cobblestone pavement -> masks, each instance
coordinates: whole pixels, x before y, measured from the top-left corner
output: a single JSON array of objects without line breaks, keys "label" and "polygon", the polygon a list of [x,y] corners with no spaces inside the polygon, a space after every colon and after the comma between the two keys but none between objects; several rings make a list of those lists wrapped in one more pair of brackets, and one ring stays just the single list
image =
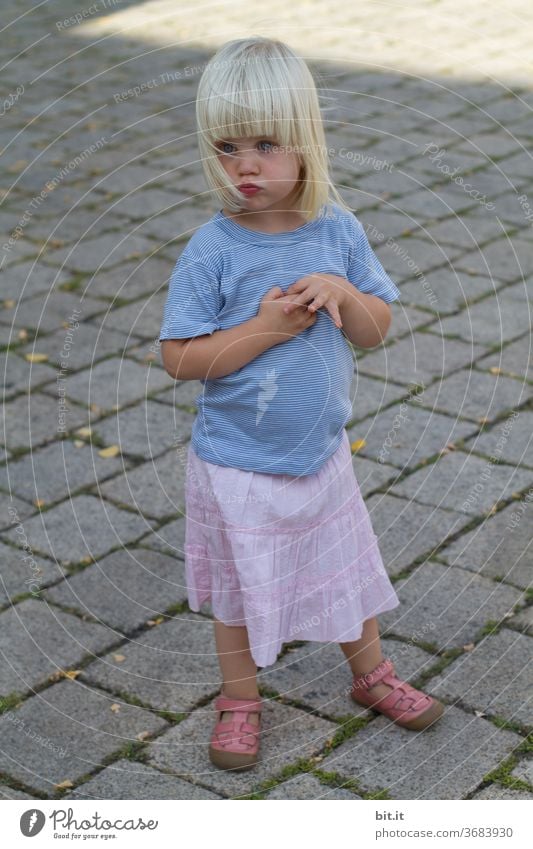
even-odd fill
[{"label": "cobblestone pavement", "polygon": [[[1,575],[0,642],[0,794],[6,798],[531,799],[533,775],[526,735],[531,719],[531,553],[533,382],[530,364],[530,312],[533,281],[533,88],[531,3],[441,1],[345,5],[321,1],[221,3],[196,10],[173,2],[17,3],[3,5],[2,208],[1,326],[5,381],[0,524]],[[337,646],[300,641],[286,645],[276,664],[260,673],[265,706],[261,765],[245,775],[226,775],[211,766],[206,755],[219,674],[209,614],[188,611],[183,572],[184,459],[200,383],[172,383],[160,364],[157,337],[169,273],[191,233],[214,212],[198,168],[194,129],[194,97],[200,71],[218,43],[247,34],[275,34],[302,51],[319,77],[334,177],[402,294],[385,345],[358,352],[349,435],[354,447],[353,465],[402,606],[380,619],[385,651],[402,675],[445,701],[445,715],[435,727],[417,735],[349,702],[350,672]]]}]

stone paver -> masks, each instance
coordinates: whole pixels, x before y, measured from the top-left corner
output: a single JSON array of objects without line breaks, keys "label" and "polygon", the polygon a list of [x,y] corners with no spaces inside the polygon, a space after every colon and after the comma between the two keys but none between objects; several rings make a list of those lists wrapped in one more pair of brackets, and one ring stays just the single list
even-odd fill
[{"label": "stone paver", "polygon": [[[99,557],[111,550],[135,541],[150,529],[150,524],[137,514],[122,510],[109,503],[104,503],[96,497],[80,495],[31,518],[24,522],[24,528],[27,540],[33,550],[45,554],[58,560],[64,564],[75,563],[87,557]],[[15,530],[10,530],[5,536],[15,544],[21,544]]]},{"label": "stone paver", "polygon": [[474,790],[486,774],[512,753],[521,742],[521,737],[513,732],[497,728],[485,719],[474,716],[449,705],[438,723],[418,734],[398,726],[383,717],[378,718],[336,749],[320,763],[320,768],[326,771],[334,771],[347,778],[356,778],[366,791],[388,788],[392,799],[461,799]]},{"label": "stone paver", "polygon": [[527,514],[531,511],[531,499],[523,499],[509,505],[494,515],[486,517],[482,523],[447,546],[439,552],[439,558],[446,562],[491,578],[497,578],[525,589],[531,585],[532,579],[531,564],[532,560],[531,543],[531,521]]},{"label": "stone paver", "polygon": [[365,439],[366,443],[360,450],[361,455],[377,460],[380,464],[389,463],[402,470],[416,466],[421,462],[446,450],[447,445],[463,439],[477,430],[474,425],[454,418],[420,408],[418,399],[394,405],[382,412],[375,419],[362,421],[357,427],[347,431],[351,441],[356,438],[356,434]]},{"label": "stone paver", "polygon": [[374,530],[378,538],[380,550],[389,575],[396,575],[418,558],[424,555],[428,557],[432,555],[437,547],[441,545],[447,537],[458,532],[470,519],[468,514],[420,504],[415,501],[376,493],[368,498],[366,502]]},{"label": "stone paver", "polygon": [[[169,726],[166,722],[149,711],[116,699],[107,693],[90,688],[76,680],[67,679],[28,699],[15,711],[0,717],[0,731],[2,738],[2,750],[0,754],[0,769],[7,772],[30,788],[43,791],[52,797],[55,793],[55,785],[68,780],[73,782],[102,766],[102,760],[132,742],[137,742],[148,734],[157,734]],[[32,738],[32,744],[25,746],[24,760],[19,755],[24,734]]]},{"label": "stone paver", "polygon": [[146,400],[133,407],[98,421],[93,428],[93,433],[101,439],[106,446],[120,445],[121,453],[147,459],[158,456],[179,443],[186,442],[190,437],[194,415],[177,408],[172,408],[165,404],[160,404],[152,400]]},{"label": "stone paver", "polygon": [[[324,122],[333,179],[401,293],[384,345],[354,351],[350,436],[353,466],[390,576],[414,569],[397,582],[402,606],[380,618],[380,629],[395,621],[382,646],[406,679],[430,672],[444,647],[479,642],[438,674],[453,684],[445,715],[436,728],[415,736],[348,700],[349,669],[337,646],[298,641],[258,677],[282,699],[266,702],[260,766],[248,773],[227,775],[211,766],[206,753],[220,677],[209,603],[200,614],[184,613],[184,471],[202,381],[173,381],[162,367],[158,336],[169,277],[189,239],[219,208],[206,186],[197,149],[194,103],[201,70],[225,37],[207,29],[200,10],[177,5],[169,18],[167,0],[91,9],[78,24],[57,25],[73,15],[67,0],[39,4],[24,16],[15,0],[5,0],[2,11],[9,36],[0,47],[6,93],[0,138],[4,181],[0,217],[0,363],[5,385],[0,435],[0,603],[6,676],[21,674],[44,688],[1,716],[0,797],[56,796],[55,782],[84,780],[62,799],[226,799],[257,791],[267,799],[359,799],[342,781],[354,777],[362,793],[384,788],[391,798],[532,799],[530,762],[523,753],[513,771],[519,789],[484,780],[524,738],[491,722],[490,692],[483,686],[471,697],[461,666],[485,680],[494,655],[499,716],[519,705],[522,726],[527,719],[517,646],[529,647],[533,626],[524,591],[530,583],[529,515],[533,476],[528,439],[532,425],[531,318],[533,299],[533,174],[529,152],[533,141],[533,97],[528,63],[533,12],[526,0],[509,0],[506,19],[494,0],[481,7],[452,0],[389,5],[384,16],[365,3],[346,7],[323,0],[268,5],[275,35],[307,57],[325,98]],[[266,13],[257,0],[237,1],[224,11],[227,30],[253,34]],[[366,716],[370,723],[334,751],[323,748],[345,716]],[[48,682],[49,666],[55,660],[84,670],[73,681]],[[281,769],[319,752],[316,771],[281,777]],[[146,732],[160,734],[144,752],[123,752],[127,742],[144,740]],[[135,53],[135,81],[154,83],[136,96],[130,93],[132,49]],[[173,727],[154,714],[154,708],[188,714]],[[165,52],[169,45],[179,74],[169,81]],[[151,706],[150,710],[122,704],[122,692]],[[492,619],[505,622],[501,633],[482,635]],[[420,403],[409,403],[415,381],[423,390]],[[27,50],[46,32],[46,49]],[[96,66],[107,70],[89,87]],[[265,777],[279,784],[261,792]],[[320,771],[339,773],[330,783]],[[436,676],[419,685],[432,690]]]},{"label": "stone paver", "polygon": [[521,600],[521,592],[513,587],[496,584],[486,578],[471,574],[455,567],[448,567],[432,562],[427,562],[418,568],[406,578],[395,584],[395,589],[400,599],[400,606],[379,616],[382,630],[389,629],[392,633],[408,639],[416,639],[434,644],[440,649],[461,647],[472,642],[489,620],[501,621]]},{"label": "stone paver", "polygon": [[252,788],[264,780],[277,776],[285,766],[302,758],[308,758],[318,753],[338,729],[336,724],[289,706],[263,699],[261,738],[262,758],[254,769],[244,773],[222,771],[210,763],[207,750],[208,743],[214,720],[214,700],[204,707],[198,708],[187,718],[151,743],[148,748],[148,764],[192,781],[197,780],[205,787],[226,796],[234,798],[251,792]]},{"label": "stone paver", "polygon": [[58,569],[56,564],[51,561],[0,542],[0,604],[3,605],[17,596],[29,592],[33,594],[38,592],[44,587],[63,578],[64,573]]},{"label": "stone paver", "polygon": [[156,709],[179,713],[191,711],[199,701],[218,692],[221,682],[214,638],[213,622],[192,612],[177,616],[144,632],[120,649],[119,657],[125,658],[117,661],[115,652],[95,660],[82,673],[83,680],[117,693],[125,692]]},{"label": "stone paver", "polygon": [[[458,658],[431,682],[435,695],[448,701],[458,702],[470,709],[483,711],[487,715],[503,717],[509,721],[526,725],[531,723],[533,719],[531,696],[533,689],[533,667],[531,663],[533,642],[530,637],[504,628],[497,634],[487,636],[472,650]],[[518,692],[522,698],[515,697]]]},{"label": "stone paver", "polygon": [[514,492],[518,492],[533,484],[533,472],[523,469],[495,464],[483,459],[457,451],[445,455],[432,464],[421,468],[391,487],[390,492],[406,498],[413,498],[419,502],[472,514],[483,514],[500,501],[509,499]]},{"label": "stone paver", "polygon": [[414,336],[407,336],[392,344],[367,353],[359,362],[359,371],[370,376],[379,376],[383,379],[390,380],[405,386],[411,383],[428,384],[437,377],[442,377],[459,368],[470,365],[472,361],[487,351],[480,345],[471,345],[459,340],[451,340],[429,332],[420,332]]},{"label": "stone paver", "polygon": [[[68,375],[65,379],[65,392],[67,397],[87,406],[95,404],[102,410],[112,410],[142,399],[168,384],[168,376],[164,370],[156,366],[144,366],[125,358],[113,358],[104,361],[91,368]],[[56,390],[46,387],[46,391],[52,393]]]},{"label": "stone paver", "polygon": [[510,378],[497,374],[481,373],[473,369],[462,369],[427,388],[422,396],[421,403],[433,409],[447,411],[453,410],[455,415],[478,422],[493,420],[508,411],[512,412],[518,406],[527,402],[533,396],[533,387]]},{"label": "stone paver", "polygon": [[157,519],[173,516],[184,510],[184,495],[185,467],[176,451],[172,450],[157,459],[143,464],[108,482],[99,487],[100,493],[114,502],[137,510],[143,515]]},{"label": "stone paver", "polygon": [[356,794],[347,790],[340,788],[329,787],[321,783],[314,776],[306,774],[302,774],[288,780],[278,785],[271,791],[264,796],[264,799],[271,800],[287,800],[292,799],[307,800],[311,799],[316,800],[355,800],[363,798]]},{"label": "stone paver", "polygon": [[75,609],[126,633],[157,617],[172,605],[186,601],[185,581],[182,563],[173,558],[145,549],[123,549],[108,555],[45,592],[44,597],[58,604]]},{"label": "stone paver", "polygon": [[78,490],[118,474],[124,467],[125,462],[123,458],[117,457],[102,458],[90,445],[80,441],[76,446],[71,440],[60,440],[38,450],[0,468],[0,487],[28,501],[37,502],[42,506],[70,496]]},{"label": "stone paver", "polygon": [[99,774],[68,794],[68,798],[91,800],[114,799],[135,800],[139,799],[168,800],[215,800],[224,798],[219,795],[194,784],[182,780],[174,776],[165,774],[140,762],[123,759],[102,770]]},{"label": "stone paver", "polygon": [[27,693],[31,689],[46,682],[51,674],[74,667],[84,656],[103,651],[119,639],[113,631],[100,625],[82,621],[78,618],[34,599],[27,599],[0,614],[1,627],[2,659],[0,665],[0,692],[4,695],[14,692]]}]

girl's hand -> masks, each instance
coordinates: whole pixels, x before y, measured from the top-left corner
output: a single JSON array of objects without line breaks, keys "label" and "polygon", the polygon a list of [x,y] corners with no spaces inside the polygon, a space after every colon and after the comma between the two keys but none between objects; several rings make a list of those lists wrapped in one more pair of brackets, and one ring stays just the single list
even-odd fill
[{"label": "girl's hand", "polygon": [[286,291],[286,295],[292,295],[291,304],[284,307],[284,311],[288,314],[299,306],[307,304],[308,311],[313,313],[324,305],[338,329],[342,327],[342,322],[339,309],[346,297],[346,279],[337,275],[322,273],[316,273],[304,277],[292,283]]},{"label": "girl's hand", "polygon": [[[295,296],[284,294],[280,287],[276,286],[265,294],[261,301],[257,315],[266,332],[276,332],[282,334],[286,338],[281,338],[280,342],[287,341],[287,337],[295,336],[314,324],[317,319],[317,315],[298,304],[294,304]],[[289,305],[293,308],[289,314],[284,312],[284,305]]]}]

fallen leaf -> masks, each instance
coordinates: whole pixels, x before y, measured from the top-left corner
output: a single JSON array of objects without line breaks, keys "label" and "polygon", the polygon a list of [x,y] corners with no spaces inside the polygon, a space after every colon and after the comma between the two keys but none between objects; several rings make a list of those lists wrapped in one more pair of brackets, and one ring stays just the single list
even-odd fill
[{"label": "fallen leaf", "polygon": [[352,453],[354,453],[358,451],[367,444],[365,439],[360,439],[355,441],[351,444],[351,449]]},{"label": "fallen leaf", "polygon": [[27,330],[23,328],[18,331],[18,335],[17,333],[19,339],[24,340],[28,338],[28,332]]},{"label": "fallen leaf", "polygon": [[117,456],[120,452],[120,447],[117,445],[112,445],[108,447],[98,451],[99,456],[106,458],[111,458]]},{"label": "fallen leaf", "polygon": [[37,499],[33,502],[36,507],[40,508],[46,504],[45,500],[41,499]]},{"label": "fallen leaf", "polygon": [[8,299],[4,301],[3,302],[3,307],[7,309],[10,309],[15,307],[16,303],[16,301],[12,299]]},{"label": "fallen leaf", "polygon": [[75,680],[80,674],[82,670],[76,670],[72,669],[74,670],[68,670],[64,671],[62,676],[71,680]]},{"label": "fallen leaf", "polygon": [[25,358],[28,362],[35,363],[39,363],[44,362],[48,360],[48,355],[43,353],[25,353]]},{"label": "fallen leaf", "polygon": [[115,654],[114,653],[113,658],[117,663],[121,663],[126,659],[124,655],[120,654]]},{"label": "fallen leaf", "polygon": [[117,713],[119,712],[121,708],[120,704],[116,703],[113,703],[110,708],[112,712]]},{"label": "fallen leaf", "polygon": [[474,710],[475,715],[479,717],[485,717],[487,714],[482,711],[476,710]]},{"label": "fallen leaf", "polygon": [[54,787],[57,790],[65,789],[74,787],[73,786],[73,782],[69,779],[67,779],[62,782],[55,784]]},{"label": "fallen leaf", "polygon": [[490,369],[489,367],[489,372],[493,374],[498,374],[502,373],[502,369],[498,367],[491,367]]},{"label": "fallen leaf", "polygon": [[82,427],[82,428],[77,429],[76,434],[83,437],[88,437],[92,435],[92,428],[90,427]]},{"label": "fallen leaf", "polygon": [[87,444],[82,440],[76,439],[78,440],[74,440],[73,443],[76,448],[80,448],[85,446]]},{"label": "fallen leaf", "polygon": [[475,644],[474,643],[470,643],[463,646],[463,650],[466,652],[470,652],[471,651],[475,648]]},{"label": "fallen leaf", "polygon": [[147,625],[152,627],[160,624],[164,621],[164,617],[157,617],[156,619],[152,620],[152,619],[147,621],[146,623]]},{"label": "fallen leaf", "polygon": [[151,732],[147,731],[141,731],[143,732],[139,732],[136,736],[138,740],[142,741],[149,737]]}]

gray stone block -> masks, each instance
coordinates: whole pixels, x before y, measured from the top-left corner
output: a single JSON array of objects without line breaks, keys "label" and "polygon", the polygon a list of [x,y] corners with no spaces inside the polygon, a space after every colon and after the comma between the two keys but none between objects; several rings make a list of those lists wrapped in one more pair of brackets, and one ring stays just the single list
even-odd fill
[{"label": "gray stone block", "polygon": [[458,336],[468,342],[472,342],[478,345],[493,345],[514,339],[522,334],[531,327],[531,320],[526,307],[514,298],[506,297],[506,289],[501,289],[491,296],[469,306],[457,315],[450,316],[443,318],[439,330],[442,334]]},{"label": "gray stone block", "polygon": [[[26,700],[21,707],[0,716],[0,733],[2,737],[2,750],[0,754],[0,769],[29,787],[44,792],[52,798],[55,794],[55,785],[66,780],[75,782],[85,775],[102,767],[102,762],[131,742],[137,742],[168,727],[166,722],[145,709],[125,703],[101,691],[95,690],[75,680],[67,679]],[[114,703],[119,705],[118,710],[113,708]]]},{"label": "gray stone block", "polygon": [[88,411],[71,403],[66,405],[66,410],[60,409],[59,402],[59,395],[53,398],[43,393],[34,392],[30,394],[20,396],[6,403],[0,413],[0,427],[2,435],[10,449],[35,448],[40,445],[63,437],[66,432],[79,427],[88,421]]},{"label": "gray stone block", "polygon": [[422,397],[421,405],[476,421],[489,421],[526,402],[533,393],[533,388],[510,378],[469,369],[463,369],[427,388]]},{"label": "gray stone block", "polygon": [[[158,339],[163,317],[163,311],[166,298],[166,291],[161,291],[147,298],[135,301],[125,306],[114,308],[101,317],[98,323],[99,328],[119,330],[126,334],[131,338],[154,340]],[[167,380],[171,379],[167,374]]]},{"label": "gray stone block", "polygon": [[350,399],[352,403],[351,420],[361,420],[372,414],[376,414],[388,405],[402,398],[405,393],[403,389],[395,384],[370,378],[355,371],[350,388]]},{"label": "gray stone block", "polygon": [[76,573],[44,593],[45,598],[90,616],[126,633],[140,627],[148,620],[155,618],[174,604],[181,603],[187,600],[183,563],[160,553],[143,549],[121,549],[103,558],[96,563]]},{"label": "gray stone block", "polygon": [[[463,255],[457,262],[458,268],[480,274],[489,274],[495,278],[508,282],[521,279],[533,274],[533,252],[530,240],[513,236],[509,241],[502,239],[492,241],[481,250],[477,250]],[[515,196],[515,202],[517,213],[521,212],[523,220],[524,214]],[[503,210],[504,199],[499,199],[500,206]]]},{"label": "gray stone block", "polygon": [[147,297],[166,287],[174,262],[169,260],[150,257],[149,260],[137,262],[125,262],[111,268],[103,268],[98,270],[85,285],[90,296],[111,299],[129,300],[139,297]]},{"label": "gray stone block", "polygon": [[201,787],[160,772],[140,762],[122,759],[102,770],[99,774],[68,794],[68,799],[86,800],[107,799],[140,800],[219,800],[223,797]]},{"label": "gray stone block", "polygon": [[418,396],[411,396],[411,399],[392,406],[371,420],[367,419],[348,432],[351,441],[356,438],[356,433],[366,440],[366,444],[357,452],[364,456],[376,460],[381,464],[386,463],[392,464],[402,470],[415,466],[435,455],[445,451],[448,444],[463,439],[478,429],[473,424],[418,407],[420,401],[415,398],[423,399],[423,392]]},{"label": "gray stone block", "polygon": [[476,369],[499,369],[505,374],[509,374],[513,376],[533,380],[533,371],[531,357],[531,338],[530,333],[526,333],[525,335],[504,347],[500,351],[481,358],[476,363]]},{"label": "gray stone block", "polygon": [[[419,233],[422,238],[434,239],[437,243],[457,246],[467,250],[472,250],[481,244],[485,244],[489,240],[498,237],[502,232],[501,227],[497,220],[489,216],[479,216],[474,212],[458,217],[454,216],[430,225]],[[488,277],[485,282],[490,284]]]},{"label": "gray stone block", "polygon": [[[55,380],[58,373],[49,365],[38,363],[30,363],[23,359],[14,352],[0,354],[0,367],[3,378],[5,400],[21,393],[27,393],[37,387]],[[11,343],[16,339],[16,334],[14,334]],[[5,344],[9,344],[10,340],[6,338]]]},{"label": "gray stone block", "polygon": [[331,787],[320,783],[315,776],[307,774],[300,774],[278,785],[271,791],[265,795],[264,799],[269,800],[355,800],[361,800],[361,797],[354,793],[341,788]]},{"label": "gray stone block", "polygon": [[62,669],[70,669],[81,661],[85,656],[102,651],[117,641],[117,636],[113,631],[100,625],[82,621],[77,617],[59,610],[35,599],[27,599],[0,614],[2,655],[0,663],[0,693],[6,695],[14,691],[23,693],[46,682],[51,675]]},{"label": "gray stone block", "polygon": [[[349,696],[353,677],[347,661],[339,645],[335,644],[322,644],[314,642],[296,648],[292,648],[271,667],[259,671],[258,676],[259,683],[273,689],[283,697],[292,701],[300,702],[326,716],[339,717],[351,715],[372,717],[372,712],[358,704]],[[383,657],[389,657],[396,665],[397,671],[412,680],[434,664],[436,659],[411,643],[403,643],[397,640],[385,639],[382,643]]]},{"label": "gray stone block", "polygon": [[[19,263],[7,267],[1,271],[0,282],[3,299],[13,299],[17,301],[39,294],[50,291],[68,280],[68,274],[63,270],[47,267],[39,261],[35,263],[32,261]],[[12,226],[16,226],[15,220]]]},{"label": "gray stone block", "polygon": [[176,558],[184,560],[185,526],[185,518],[184,517],[168,522],[156,530],[152,531],[140,540],[139,544],[150,549],[171,555]]},{"label": "gray stone block", "polygon": [[185,468],[174,449],[157,459],[140,465],[100,487],[101,494],[115,502],[138,510],[141,514],[159,519],[172,516],[184,511],[185,498],[184,494]]},{"label": "gray stone block", "polygon": [[140,400],[167,385],[169,378],[164,370],[156,366],[144,366],[125,358],[113,358],[104,361],[91,368],[69,375],[65,379],[65,390],[67,397],[87,406],[95,404],[102,410],[110,410],[117,409],[134,401]]},{"label": "gray stone block", "polygon": [[515,801],[526,800],[531,802],[533,799],[533,794],[523,790],[518,791],[495,783],[493,783],[472,797],[472,801],[481,800],[511,800]]},{"label": "gray stone block", "polygon": [[308,758],[318,753],[339,727],[333,723],[286,705],[263,699],[260,745],[260,761],[254,769],[242,773],[222,770],[211,764],[208,755],[208,743],[216,720],[215,701],[194,711],[188,718],[150,744],[148,748],[148,763],[190,781],[197,782],[222,795],[237,799],[239,795],[248,794],[260,783],[279,774],[284,767],[302,758]]},{"label": "gray stone block", "polygon": [[179,443],[183,443],[190,439],[194,416],[178,408],[172,408],[165,404],[160,404],[152,400],[143,400],[133,407],[99,421],[93,429],[94,433],[103,440],[107,446],[119,445],[122,453],[143,458],[147,460],[163,453]]},{"label": "gray stone block", "polygon": [[323,770],[336,772],[343,776],[357,779],[365,790],[370,791],[386,788],[393,799],[463,799],[480,784],[485,774],[492,770],[519,745],[521,738],[513,732],[497,728],[487,720],[472,716],[453,706],[448,706],[439,720],[420,734],[400,727],[381,716],[333,751],[319,766]]},{"label": "gray stone block", "polygon": [[419,502],[475,515],[485,514],[499,502],[510,498],[513,492],[521,491],[533,483],[533,474],[529,471],[491,463],[478,457],[457,451],[444,455],[433,464],[423,467],[404,478],[401,482],[392,485],[390,489],[391,494],[414,499]]},{"label": "gray stone block", "polygon": [[82,299],[78,294],[56,290],[51,293],[42,294],[30,299],[26,299],[20,302],[15,311],[0,311],[0,323],[19,328],[32,329],[39,333],[46,333],[64,327],[66,335],[69,326],[74,337],[76,333],[75,322],[82,322],[95,315],[104,308],[103,304],[94,300]]},{"label": "gray stone block", "polygon": [[374,531],[377,535],[381,553],[389,575],[396,575],[418,558],[424,555],[429,558],[450,534],[454,534],[470,521],[469,515],[419,504],[412,500],[394,497],[388,494],[375,494],[365,502],[370,515]]},{"label": "gray stone block", "polygon": [[359,373],[378,376],[383,379],[394,381],[405,386],[412,382],[428,384],[436,377],[448,374],[452,371],[468,365],[485,351],[480,345],[471,345],[459,340],[450,340],[428,332],[418,332],[413,336],[407,336],[392,344],[378,348],[365,356],[359,363]]},{"label": "gray stone block", "polygon": [[64,362],[70,372],[85,368],[112,354],[120,355],[136,340],[128,339],[127,335],[116,330],[98,329],[93,322],[87,322],[80,325],[73,334],[72,340],[66,338],[66,330],[62,329],[47,336],[40,337],[34,342],[21,348],[20,353],[25,354],[47,354],[49,364],[56,366],[56,371]]},{"label": "gray stone block", "polygon": [[[388,464],[375,462],[360,455],[359,451],[352,455],[352,463],[357,482],[364,498],[371,492],[382,487],[386,484],[391,483],[395,480],[399,473],[397,468]],[[358,430],[351,430],[351,439]]]},{"label": "gray stone block", "polygon": [[471,710],[478,710],[490,716],[499,716],[525,726],[532,724],[533,713],[528,695],[533,691],[533,670],[531,663],[533,640],[528,636],[503,628],[499,633],[485,637],[474,649],[458,657],[431,682],[434,694],[440,698],[451,700]]},{"label": "gray stone block", "polygon": [[508,620],[508,624],[533,636],[533,607],[527,607],[515,616]]},{"label": "gray stone block", "polygon": [[489,620],[501,621],[521,599],[520,590],[501,584],[496,585],[490,580],[454,567],[448,567],[432,562],[425,562],[406,578],[394,584],[401,606],[379,615],[382,632],[390,628],[391,632],[405,638],[416,638],[419,634],[421,640],[435,644],[440,649],[458,648],[476,639],[480,631]]},{"label": "gray stone block", "polygon": [[[65,564],[76,563],[86,557],[100,557],[120,545],[124,546],[135,541],[151,527],[148,521],[136,514],[119,509],[111,504],[102,502],[99,498],[85,495],[81,495],[32,517],[24,523],[26,539],[32,550],[45,554]],[[11,529],[5,536],[16,545],[22,545],[15,531]]]},{"label": "gray stone block", "polygon": [[220,672],[214,639],[213,622],[197,614],[189,613],[179,615],[141,634],[120,648],[119,652],[125,659],[119,662],[115,660],[115,653],[94,660],[82,673],[83,680],[117,693],[125,692],[158,710],[181,712],[191,711],[198,702],[219,691],[221,684]]},{"label": "gray stone block", "polygon": [[24,501],[13,496],[8,495],[4,493],[0,493],[0,528],[2,531],[7,530],[13,525],[17,524],[36,512],[36,508]]},{"label": "gray stone block", "polygon": [[95,238],[84,238],[73,246],[64,247],[46,253],[46,264],[87,272],[116,265],[126,260],[137,259],[142,256],[149,256],[157,246],[151,241],[134,232],[124,233],[123,228],[114,232],[109,232]]},{"label": "gray stone block", "polygon": [[530,521],[524,513],[530,509],[528,500],[509,504],[502,510],[485,518],[481,524],[457,539],[439,553],[439,557],[451,565],[456,565],[491,578],[499,578],[526,590],[532,581],[531,566],[531,555],[528,551],[531,535]]},{"label": "gray stone block", "polygon": [[0,604],[4,605],[22,593],[34,593],[54,582],[62,578],[62,573],[54,563],[31,553],[17,549],[0,542]]},{"label": "gray stone block", "polygon": [[401,306],[397,307],[392,306],[392,321],[386,339],[387,344],[391,341],[406,335],[412,333],[420,328],[430,326],[437,321],[437,317],[425,310],[419,309],[409,305],[403,300],[403,284],[400,292],[402,293]]},{"label": "gray stone block", "polygon": [[[386,244],[376,249],[376,255],[391,277],[399,282],[412,278],[416,271],[424,273],[432,269],[443,266],[449,268],[449,264],[464,252],[464,248],[447,245],[442,245],[412,236],[407,237],[399,237],[390,245]],[[403,198],[401,207],[409,211],[408,207],[403,205]],[[404,199],[409,202],[409,195]]]},{"label": "gray stone block", "polygon": [[520,761],[519,763],[511,773],[511,776],[518,779],[526,782],[533,786],[533,758],[527,758]]},{"label": "gray stone block", "polygon": [[531,444],[531,435],[533,431],[533,412],[523,410],[509,416],[506,420],[499,422],[489,429],[467,440],[465,444],[465,449],[471,450],[497,460],[518,465],[533,466],[533,452]]},{"label": "gray stone block", "polygon": [[414,279],[401,284],[401,295],[402,303],[415,305],[432,310],[439,315],[444,316],[448,313],[455,312],[464,308],[472,301],[489,292],[493,292],[496,284],[488,276],[472,275],[456,271],[452,273],[447,269],[435,269],[428,277]]},{"label": "gray stone block", "polygon": [[80,489],[107,479],[124,468],[125,461],[119,457],[101,458],[93,447],[85,443],[77,447],[71,440],[66,439],[52,443],[0,468],[0,488],[11,491],[30,502],[43,502],[40,506],[68,497]]},{"label": "gray stone block", "polygon": [[204,385],[198,380],[192,380],[190,381],[174,382],[170,388],[163,392],[158,393],[156,396],[157,401],[170,404],[174,406],[196,407],[195,399],[204,392]]}]

